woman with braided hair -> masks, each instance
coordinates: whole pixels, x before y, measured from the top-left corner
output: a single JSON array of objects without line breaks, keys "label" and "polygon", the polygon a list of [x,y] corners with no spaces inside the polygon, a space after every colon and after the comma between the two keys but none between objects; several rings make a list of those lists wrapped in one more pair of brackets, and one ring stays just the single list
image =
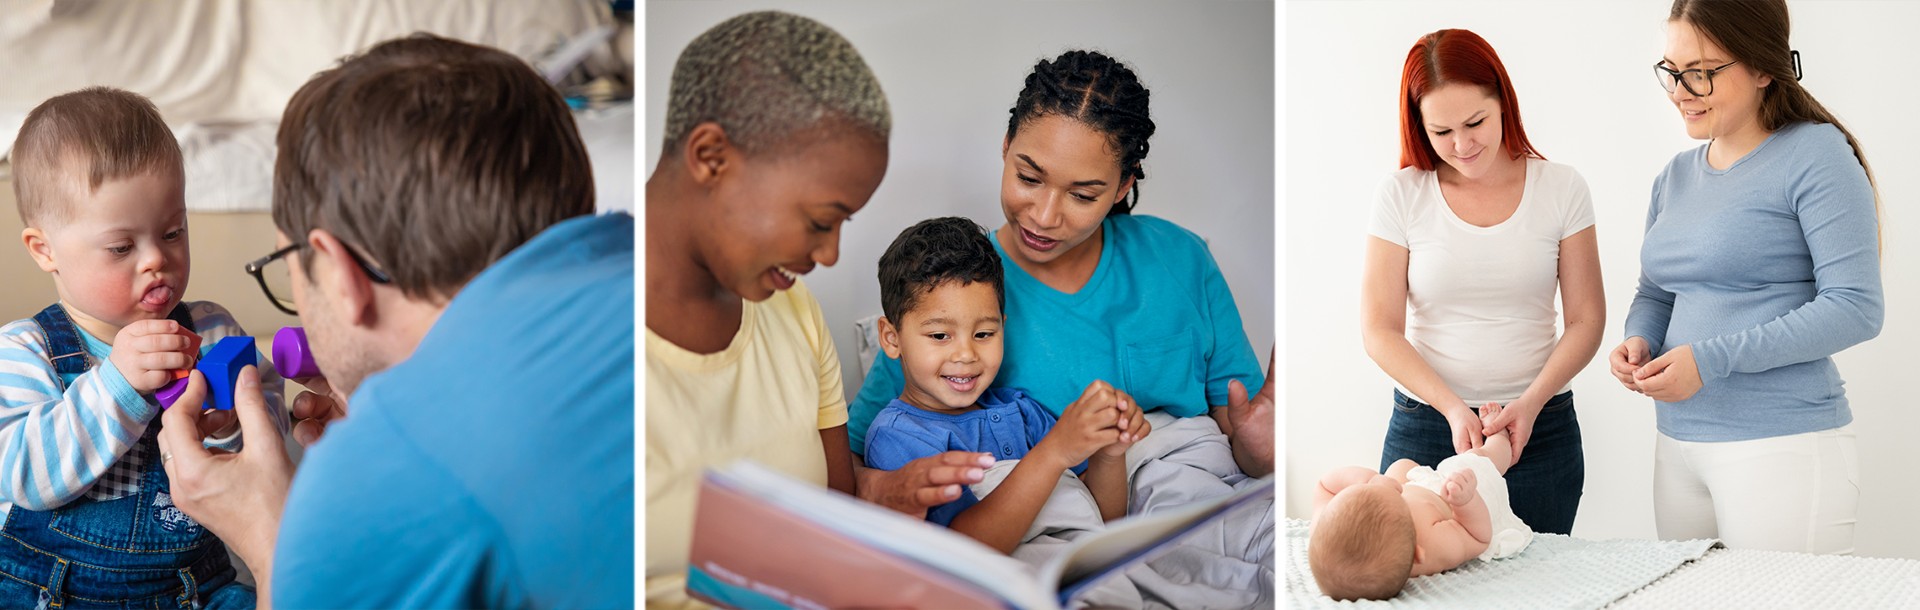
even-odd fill
[{"label": "woman with braided hair", "polygon": [[[1270,369],[1264,379],[1229,289],[1205,241],[1193,233],[1163,219],[1136,214],[1154,122],[1149,114],[1149,91],[1128,66],[1100,52],[1075,50],[1036,64],[1013,106],[1002,145],[1001,208],[1007,222],[990,233],[1005,272],[1005,356],[995,386],[1020,388],[1057,415],[1093,380],[1102,380],[1131,395],[1152,421],[1154,432],[1127,455],[1133,484],[1130,514],[1166,507],[1171,498],[1203,499],[1225,494],[1273,471],[1273,392]],[[1245,556],[1225,560],[1238,565],[1237,582],[1216,582],[1217,589],[1249,591],[1249,601],[1271,592],[1272,522],[1232,525],[1221,539],[1245,546]],[[901,393],[903,382],[898,360],[877,357],[848,413],[849,440],[855,456],[864,455],[867,428],[878,412]],[[940,498],[909,498],[915,488],[898,472],[856,468],[862,496],[912,513],[962,496],[959,484],[939,488]],[[1210,465],[1143,466],[1142,446],[1178,438],[1173,431],[1204,426],[1204,435],[1178,449],[1214,456]]]}]

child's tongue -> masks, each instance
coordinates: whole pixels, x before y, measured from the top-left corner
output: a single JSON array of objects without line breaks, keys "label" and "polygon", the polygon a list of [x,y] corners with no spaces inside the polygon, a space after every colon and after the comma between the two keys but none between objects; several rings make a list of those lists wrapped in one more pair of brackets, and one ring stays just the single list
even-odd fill
[{"label": "child's tongue", "polygon": [[171,288],[165,285],[159,285],[146,292],[142,300],[142,304],[150,306],[160,306],[166,304],[173,294]]}]

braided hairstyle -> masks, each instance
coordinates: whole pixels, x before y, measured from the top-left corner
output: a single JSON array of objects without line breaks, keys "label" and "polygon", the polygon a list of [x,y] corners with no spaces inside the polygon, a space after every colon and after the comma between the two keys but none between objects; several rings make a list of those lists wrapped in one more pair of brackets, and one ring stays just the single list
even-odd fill
[{"label": "braided hairstyle", "polygon": [[1118,156],[1122,182],[1134,178],[1130,201],[1116,201],[1107,215],[1129,214],[1138,201],[1141,181],[1146,177],[1141,165],[1149,150],[1149,140],[1156,127],[1149,115],[1149,92],[1130,68],[1113,58],[1095,51],[1072,50],[1054,59],[1040,61],[1026,78],[1024,87],[1012,108],[1006,138],[1012,140],[1022,125],[1046,116],[1061,116],[1071,118],[1107,136],[1109,148]]}]

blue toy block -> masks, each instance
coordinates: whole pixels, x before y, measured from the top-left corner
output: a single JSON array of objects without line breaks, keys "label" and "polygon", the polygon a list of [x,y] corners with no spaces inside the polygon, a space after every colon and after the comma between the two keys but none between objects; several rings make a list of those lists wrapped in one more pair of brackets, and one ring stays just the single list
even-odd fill
[{"label": "blue toy block", "polygon": [[199,362],[197,367],[209,383],[209,393],[205,407],[220,410],[232,410],[234,406],[234,389],[240,372],[245,366],[257,365],[255,342],[252,336],[229,336],[221,339]]}]

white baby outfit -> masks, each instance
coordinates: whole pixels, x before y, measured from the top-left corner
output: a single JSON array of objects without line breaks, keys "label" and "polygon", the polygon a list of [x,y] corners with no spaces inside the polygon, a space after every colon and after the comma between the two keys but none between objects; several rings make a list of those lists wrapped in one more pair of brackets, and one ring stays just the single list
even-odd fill
[{"label": "white baby outfit", "polygon": [[1476,454],[1459,454],[1443,460],[1436,469],[1423,466],[1415,467],[1407,473],[1407,484],[1425,488],[1443,497],[1447,473],[1470,469],[1477,477],[1477,491],[1489,511],[1492,534],[1488,548],[1477,558],[1487,560],[1510,557],[1521,552],[1532,541],[1534,533],[1512,510],[1509,502],[1506,483],[1490,459]]}]

